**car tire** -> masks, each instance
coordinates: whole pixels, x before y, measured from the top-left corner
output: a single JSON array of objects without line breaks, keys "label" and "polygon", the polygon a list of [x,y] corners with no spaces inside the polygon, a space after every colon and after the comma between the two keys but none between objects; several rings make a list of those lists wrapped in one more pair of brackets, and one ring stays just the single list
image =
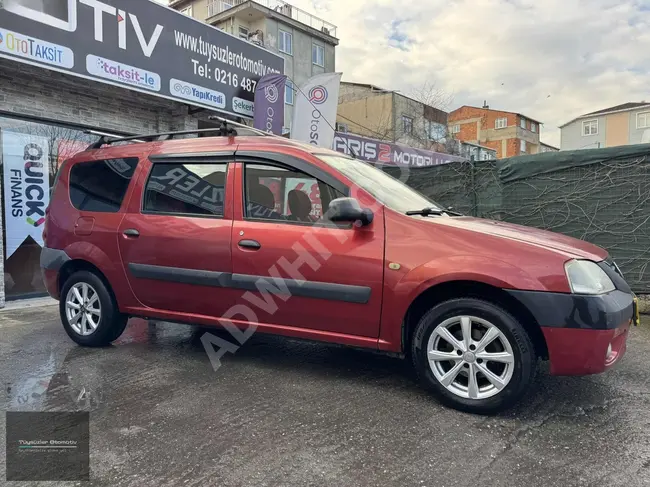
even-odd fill
[{"label": "car tire", "polygon": [[71,339],[80,345],[90,347],[99,347],[108,345],[119,337],[125,329],[128,317],[120,313],[114,298],[104,281],[95,274],[88,271],[79,271],[72,274],[65,282],[61,291],[59,306],[61,319],[65,330]]},{"label": "car tire", "polygon": [[492,414],[503,411],[517,402],[529,389],[534,380],[537,368],[537,356],[533,343],[523,326],[506,310],[489,302],[473,298],[460,298],[443,302],[430,309],[417,324],[411,343],[411,358],[419,378],[432,390],[443,404],[462,411],[479,414]]}]

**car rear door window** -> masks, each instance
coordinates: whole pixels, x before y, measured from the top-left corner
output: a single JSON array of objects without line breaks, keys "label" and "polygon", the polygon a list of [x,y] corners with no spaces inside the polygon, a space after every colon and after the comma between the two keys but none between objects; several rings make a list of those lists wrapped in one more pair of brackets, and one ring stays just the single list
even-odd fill
[{"label": "car rear door window", "polygon": [[311,176],[296,170],[264,164],[256,164],[246,163],[245,168],[245,213],[247,218],[251,219],[274,220],[302,223],[315,223],[323,221],[330,201],[344,195],[325,183]]},{"label": "car rear door window", "polygon": [[145,188],[143,212],[150,213],[186,216],[223,217],[224,212],[225,190],[227,167],[226,163],[194,164],[178,164],[158,163],[153,166]]},{"label": "car rear door window", "polygon": [[79,210],[97,212],[118,212],[121,206],[128,187],[138,163],[138,158],[121,158],[77,163],[71,168],[69,185],[70,199],[74,207]]}]

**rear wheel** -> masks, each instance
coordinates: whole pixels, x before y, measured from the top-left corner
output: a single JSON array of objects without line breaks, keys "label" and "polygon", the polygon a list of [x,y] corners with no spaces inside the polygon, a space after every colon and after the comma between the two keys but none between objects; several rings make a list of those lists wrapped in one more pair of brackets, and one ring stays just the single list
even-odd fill
[{"label": "rear wheel", "polygon": [[60,313],[64,328],[72,340],[83,346],[104,346],[109,344],[120,336],[126,327],[127,317],[120,313],[113,297],[104,283],[97,275],[88,271],[77,271],[66,280],[61,291],[60,302]]},{"label": "rear wheel", "polygon": [[442,402],[454,408],[473,413],[488,414],[506,409],[522,397],[533,382],[537,364],[535,350],[530,338],[520,323],[505,310],[488,302],[471,298],[461,298],[439,304],[426,313],[418,324],[412,342],[412,358],[419,376],[438,396]]}]

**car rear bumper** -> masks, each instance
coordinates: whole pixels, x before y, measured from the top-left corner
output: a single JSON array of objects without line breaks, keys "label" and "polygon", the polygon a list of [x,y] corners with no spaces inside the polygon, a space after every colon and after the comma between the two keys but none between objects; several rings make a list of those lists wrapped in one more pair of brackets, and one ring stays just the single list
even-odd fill
[{"label": "car rear bumper", "polygon": [[554,375],[584,375],[601,373],[611,367],[622,358],[626,350],[627,337],[634,313],[634,300],[632,294],[618,290],[606,294],[593,296],[554,293],[517,291],[507,291],[529,310],[541,328],[546,341],[550,364],[550,372]]},{"label": "car rear bumper", "polygon": [[59,299],[58,272],[64,264],[70,260],[70,257],[62,250],[43,247],[41,251],[40,260],[40,265],[45,286],[50,296],[55,299]]}]

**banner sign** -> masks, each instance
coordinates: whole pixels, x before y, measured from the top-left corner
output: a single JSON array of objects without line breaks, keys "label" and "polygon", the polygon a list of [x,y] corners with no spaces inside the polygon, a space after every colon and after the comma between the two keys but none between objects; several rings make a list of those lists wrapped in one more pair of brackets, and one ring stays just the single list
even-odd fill
[{"label": "banner sign", "polygon": [[45,219],[45,211],[49,203],[49,147],[48,138],[4,131],[2,135],[2,148],[4,171],[5,228],[6,240],[6,259],[10,257],[30,235],[39,245],[43,246],[42,232]]},{"label": "banner sign", "polygon": [[310,78],[297,94],[294,109],[291,138],[320,147],[330,148],[333,142],[337,111],[341,73],[325,73]]},{"label": "banner sign", "polygon": [[58,1],[4,0],[4,9],[0,8],[0,56],[49,69],[113,85],[243,117],[252,118],[254,95],[257,83],[266,73],[284,73],[284,59],[278,55],[150,0],[62,0]]},{"label": "banner sign", "polygon": [[254,128],[278,135],[282,135],[282,129],[284,125],[284,93],[287,77],[284,75],[273,74],[271,75],[265,75],[258,83],[256,88],[254,104],[255,108],[254,119]]},{"label": "banner sign", "polygon": [[344,133],[336,133],[332,147],[336,151],[349,155],[354,155],[350,152],[353,151],[355,156],[372,163],[380,164],[422,167],[464,161],[464,157],[418,149],[399,144],[386,142],[360,136]]}]

